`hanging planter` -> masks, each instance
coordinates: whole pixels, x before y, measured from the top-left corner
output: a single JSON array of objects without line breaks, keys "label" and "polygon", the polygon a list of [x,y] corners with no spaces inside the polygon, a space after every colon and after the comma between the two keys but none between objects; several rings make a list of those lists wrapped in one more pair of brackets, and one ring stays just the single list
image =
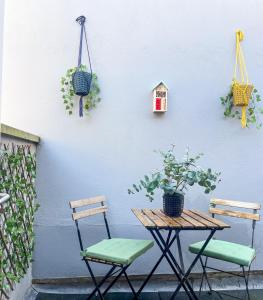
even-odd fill
[{"label": "hanging planter", "polygon": [[[236,31],[236,60],[235,64],[233,80],[231,88],[229,92],[225,97],[221,97],[221,103],[225,108],[224,115],[225,117],[238,118],[241,122],[242,128],[247,127],[251,124],[255,124],[259,128],[263,125],[258,118],[258,114],[263,114],[263,109],[258,104],[262,101],[260,96],[257,91],[254,87],[249,81],[248,75],[244,58],[244,55],[240,43],[244,39],[244,35],[242,31]],[[239,106],[241,110],[238,109]]]},{"label": "hanging planter", "polygon": [[[87,40],[87,36],[85,26],[86,17],[80,16],[75,20],[80,24],[81,28],[78,61],[78,66],[68,69],[65,75],[61,79],[61,89],[63,101],[65,105],[66,110],[70,115],[73,113],[74,101],[74,96],[80,96],[79,101],[79,116],[82,117],[83,115],[83,111],[87,112],[93,108],[95,108],[97,103],[101,100],[99,96],[100,90],[98,85],[97,76],[92,71],[91,61],[89,51]],[[82,49],[83,37],[85,37],[86,47],[88,55],[89,65],[89,71],[87,66],[82,63]]]}]

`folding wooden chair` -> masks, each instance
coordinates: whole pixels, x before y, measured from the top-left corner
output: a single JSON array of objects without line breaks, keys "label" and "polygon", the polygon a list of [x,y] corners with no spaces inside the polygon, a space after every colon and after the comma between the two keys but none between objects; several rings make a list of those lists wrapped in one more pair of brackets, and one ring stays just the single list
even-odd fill
[{"label": "folding wooden chair", "polygon": [[[204,251],[202,256],[205,256],[205,262],[201,256],[200,260],[203,271],[200,288],[200,293],[202,289],[204,278],[206,279],[209,289],[209,293],[216,292],[219,294],[224,294],[230,297],[239,298],[232,295],[216,291],[213,290],[207,275],[206,269],[209,269],[237,276],[244,278],[248,300],[250,298],[248,284],[250,268],[252,263],[256,256],[256,252],[254,248],[254,236],[256,221],[260,221],[260,216],[257,211],[261,208],[260,204],[256,203],[243,202],[219,199],[211,199],[210,204],[210,208],[209,210],[213,217],[216,215],[220,215],[245,219],[252,220],[252,237],[250,246],[247,246],[236,243],[213,239],[209,242]],[[232,263],[241,266],[241,274],[232,273],[208,266],[208,258],[212,258]],[[204,241],[192,244],[189,247],[190,252],[194,253],[198,253]],[[253,212],[230,210],[224,208],[225,206],[230,207],[234,207],[253,210]],[[223,206],[223,208],[216,208],[216,205]],[[247,267],[247,273],[246,275],[245,268]]]},{"label": "folding wooden chair", "polygon": [[[95,287],[87,299],[91,299],[96,292],[100,299],[103,299],[106,294],[122,275],[124,275],[129,286],[135,298],[138,299],[135,291],[129,279],[126,271],[133,261],[152,247],[154,243],[149,240],[141,240],[118,238],[111,238],[110,232],[106,216],[107,206],[104,205],[105,199],[104,195],[91,198],[73,201],[70,201],[70,206],[73,210],[72,217],[76,225],[82,259],[85,261]],[[84,248],[80,229],[79,220],[88,217],[98,214],[103,214],[105,224],[108,238],[101,241],[87,248]],[[111,266],[110,269],[100,282],[97,282],[91,267],[91,262],[99,263]],[[105,281],[113,275],[116,275],[109,285],[106,288],[103,292],[100,290]],[[84,206],[95,205],[96,203],[101,205],[94,208],[90,208],[76,212],[76,209],[83,208]]]}]

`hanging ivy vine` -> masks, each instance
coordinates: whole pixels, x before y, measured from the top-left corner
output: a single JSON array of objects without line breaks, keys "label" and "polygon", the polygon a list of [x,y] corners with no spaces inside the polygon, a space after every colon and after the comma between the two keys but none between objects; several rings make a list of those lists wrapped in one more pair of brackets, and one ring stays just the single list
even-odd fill
[{"label": "hanging ivy vine", "polygon": [[8,292],[14,288],[14,284],[20,280],[24,276],[31,261],[34,243],[34,232],[33,230],[34,216],[38,206],[35,202],[36,194],[34,183],[36,174],[36,160],[35,153],[32,153],[29,145],[8,145],[4,144],[1,148],[0,157],[0,191],[8,193],[11,197],[8,201],[0,205],[0,295],[0,299],[8,299]]},{"label": "hanging ivy vine", "polygon": [[[263,114],[262,98],[261,97],[257,90],[257,89],[254,88],[252,92],[250,100],[247,109],[247,120],[246,127],[250,127],[251,125],[255,125],[258,130],[262,127],[262,123],[259,115]],[[235,118],[241,120],[241,112],[239,107],[234,106],[233,99],[233,94],[232,87],[231,87],[227,95],[223,97],[220,97],[221,103],[224,107],[224,116],[227,118]]]},{"label": "hanging ivy vine", "polygon": [[[63,77],[61,77],[61,86],[62,98],[65,108],[69,115],[72,115],[73,113],[74,104],[78,102],[76,101],[78,96],[75,95],[74,92],[72,81],[72,75],[76,72],[77,68],[78,67],[74,67],[69,69],[68,69]],[[84,102],[83,106],[85,114],[88,114],[90,110],[94,109],[101,100],[99,96],[100,90],[98,83],[98,78],[97,76],[94,72],[92,75],[92,79],[90,91],[88,95],[84,97],[83,96]],[[85,65],[81,65],[79,69],[82,71],[87,71],[87,66]]]}]

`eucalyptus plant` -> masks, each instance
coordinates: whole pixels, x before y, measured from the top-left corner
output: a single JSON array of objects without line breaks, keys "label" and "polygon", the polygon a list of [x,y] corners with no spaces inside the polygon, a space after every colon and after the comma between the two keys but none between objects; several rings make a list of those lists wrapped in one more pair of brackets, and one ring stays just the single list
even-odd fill
[{"label": "eucalyptus plant", "polygon": [[[247,118],[246,127],[248,127],[251,125],[255,125],[258,130],[262,127],[262,123],[259,116],[261,114],[263,114],[263,108],[261,105],[260,107],[261,103],[262,100],[260,95],[257,90],[257,89],[254,88],[252,92],[250,100],[247,109]],[[229,92],[228,93],[225,97],[220,97],[221,103],[224,107],[224,116],[227,118],[236,118],[240,120],[241,120],[241,111],[237,108],[239,107],[234,106],[233,99],[233,94],[232,87],[231,87]]]},{"label": "eucalyptus plant", "polygon": [[178,192],[183,193],[196,183],[203,188],[205,193],[209,193],[215,189],[217,184],[220,180],[220,172],[214,172],[209,168],[207,169],[203,169],[196,164],[203,155],[202,152],[195,156],[191,156],[187,147],[184,157],[180,160],[177,159],[174,152],[174,145],[172,148],[165,152],[163,151],[158,151],[161,156],[163,165],[161,170],[154,172],[150,175],[145,175],[143,179],[140,180],[138,184],[133,184],[132,188],[127,190],[129,194],[133,194],[142,190],[146,190],[146,197],[148,197],[150,201],[154,200],[154,192],[159,189],[163,190],[164,194],[167,194],[171,195]]},{"label": "eucalyptus plant", "polygon": [[[87,66],[85,65],[81,65],[80,68],[74,67],[67,70],[65,75],[61,78],[61,89],[63,102],[65,106],[65,108],[69,115],[73,115],[74,100],[77,100],[77,96],[74,93],[73,85],[72,80],[72,75],[78,70],[76,69],[83,71],[87,71]],[[92,80],[89,94],[88,95],[83,97],[83,102],[84,100],[83,107],[84,111],[86,114],[92,109],[96,107],[97,105],[101,100],[99,96],[100,90],[98,83],[98,78],[97,76],[94,72],[92,75]]]}]

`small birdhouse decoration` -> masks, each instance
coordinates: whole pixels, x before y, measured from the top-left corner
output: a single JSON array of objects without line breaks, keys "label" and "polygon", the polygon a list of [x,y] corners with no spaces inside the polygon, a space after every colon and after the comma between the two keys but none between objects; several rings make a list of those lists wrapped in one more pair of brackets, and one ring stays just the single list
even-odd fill
[{"label": "small birdhouse decoration", "polygon": [[153,90],[153,112],[166,112],[167,110],[167,99],[168,87],[162,82],[160,82]]}]

